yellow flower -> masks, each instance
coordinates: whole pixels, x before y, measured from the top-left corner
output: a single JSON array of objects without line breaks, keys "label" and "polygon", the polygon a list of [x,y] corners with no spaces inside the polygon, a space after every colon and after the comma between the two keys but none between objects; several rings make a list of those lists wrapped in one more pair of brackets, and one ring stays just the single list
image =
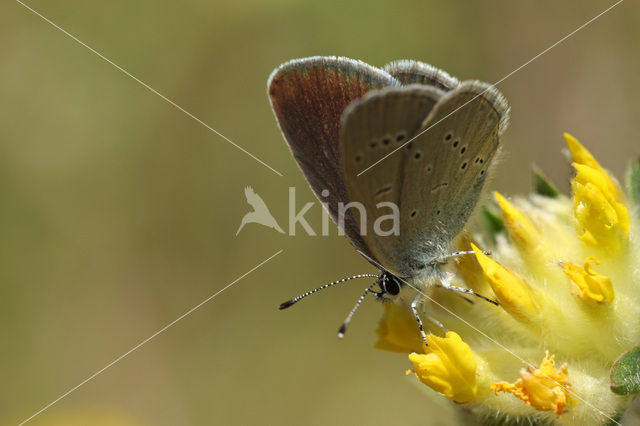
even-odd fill
[{"label": "yellow flower", "polygon": [[506,228],[507,228],[510,236],[516,245],[523,250],[535,251],[539,245],[540,241],[540,232],[527,216],[520,211],[498,192],[495,192],[494,195],[502,211]]},{"label": "yellow flower", "polygon": [[[466,283],[468,287],[481,294],[491,291],[487,281],[484,276],[481,268],[474,256],[458,256],[454,261],[456,271],[460,278]],[[473,249],[471,245],[473,242],[468,235],[463,235],[458,244],[458,250],[463,251],[469,251]]]},{"label": "yellow flower", "polygon": [[582,242],[588,245],[617,250],[628,238],[630,226],[630,220],[628,211],[624,204],[625,200],[618,185],[581,144],[574,138],[569,135],[565,135],[566,139],[575,161],[573,165],[576,170],[576,175],[572,182],[572,187],[574,203],[574,215],[577,220],[578,232],[581,234],[579,238]]},{"label": "yellow flower", "polygon": [[413,315],[404,307],[398,304],[389,303],[384,305],[385,313],[380,322],[377,330],[378,340],[375,346],[377,348],[397,352],[422,352],[424,346],[417,323]]},{"label": "yellow flower", "polygon": [[613,301],[614,295],[613,286],[611,280],[608,276],[597,273],[591,263],[600,264],[598,260],[591,255],[585,262],[583,267],[570,263],[560,263],[564,273],[569,277],[573,292],[583,300],[588,302],[607,303]]},{"label": "yellow flower", "polygon": [[520,378],[512,384],[505,382],[493,383],[490,388],[497,394],[500,392],[506,392],[511,393],[526,403],[541,411],[552,411],[561,416],[566,406],[575,404],[570,394],[570,388],[569,377],[566,364],[563,364],[559,370],[556,369],[554,363],[554,356],[550,356],[548,350],[540,366],[537,370],[529,368],[520,370]]},{"label": "yellow flower", "polygon": [[529,320],[538,310],[532,297],[529,289],[526,284],[510,271],[486,255],[472,243],[472,248],[485,276],[489,282],[501,306],[508,312],[515,317],[522,320]]},{"label": "yellow flower", "polygon": [[414,366],[414,370],[408,370],[407,374],[415,373],[422,382],[446,397],[460,403],[470,402],[477,395],[476,366],[476,360],[469,346],[454,332],[448,332],[444,338],[431,335],[427,336],[429,354],[423,354],[412,353],[408,356]]},{"label": "yellow flower", "polygon": [[575,163],[586,166],[593,169],[601,175],[604,176],[607,181],[606,185],[609,191],[613,194],[615,198],[621,201],[625,198],[619,186],[609,175],[606,171],[585,147],[574,137],[568,133],[564,133],[564,137],[573,159]]}]

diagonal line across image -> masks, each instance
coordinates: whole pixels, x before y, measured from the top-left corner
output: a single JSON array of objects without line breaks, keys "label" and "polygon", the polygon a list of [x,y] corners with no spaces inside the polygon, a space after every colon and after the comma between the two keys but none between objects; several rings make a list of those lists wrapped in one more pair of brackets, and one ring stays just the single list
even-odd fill
[{"label": "diagonal line across image", "polygon": [[[536,55],[494,83],[493,86],[496,86],[501,83],[536,60],[593,22],[623,2],[625,0],[619,0],[595,16]],[[488,89],[486,89],[475,96],[443,117],[402,144],[375,162],[359,172],[357,176],[360,176],[398,151],[409,144],[414,140],[419,137],[462,108],[484,94]]]},{"label": "diagonal line across image", "polygon": [[153,93],[203,126],[264,166],[279,176],[284,176],[278,171],[221,133],[164,95],[117,64],[70,33],[41,14],[20,0],[15,0],[21,5],[54,27],[108,63]]},{"label": "diagonal line across image", "polygon": [[94,373],[78,384],[73,387],[20,423],[20,426],[30,421],[34,418],[90,381],[153,339],[198,309],[205,304],[210,301],[229,288],[282,253],[284,249],[280,249],[275,253],[234,280],[221,289],[205,299],[145,339]]}]

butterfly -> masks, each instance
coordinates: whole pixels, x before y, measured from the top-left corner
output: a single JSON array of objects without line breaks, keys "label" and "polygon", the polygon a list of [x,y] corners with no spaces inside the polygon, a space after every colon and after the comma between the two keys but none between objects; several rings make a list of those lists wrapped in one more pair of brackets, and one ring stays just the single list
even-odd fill
[{"label": "butterfly", "polygon": [[[322,289],[357,278],[372,277],[377,278],[364,292],[340,328],[339,337],[343,336],[355,312],[369,292],[382,301],[394,300],[405,288],[439,283],[444,288],[472,294],[496,303],[467,289],[453,286],[442,267],[452,257],[467,253],[451,251],[452,240],[460,233],[477,203],[487,176],[487,171],[500,147],[500,137],[508,126],[509,107],[503,95],[492,85],[477,81],[460,81],[444,71],[425,63],[407,60],[395,61],[379,69],[360,61],[339,57],[318,57],[288,61],[275,69],[268,80],[268,95],[279,127],[308,183],[352,244],[367,260],[380,270],[379,274],[362,274],[336,281],[300,295],[279,305],[283,309]],[[382,204],[393,227],[385,229],[366,220],[377,215]],[[418,293],[410,305],[424,339],[425,335],[419,313],[420,298]]]}]

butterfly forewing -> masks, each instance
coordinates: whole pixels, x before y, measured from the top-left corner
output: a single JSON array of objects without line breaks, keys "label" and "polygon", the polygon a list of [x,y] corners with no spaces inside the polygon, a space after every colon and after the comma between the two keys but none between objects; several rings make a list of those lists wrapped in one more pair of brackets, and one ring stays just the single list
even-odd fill
[{"label": "butterfly forewing", "polygon": [[[295,158],[316,196],[326,203],[333,220],[338,222],[338,203],[348,204],[348,200],[339,146],[340,119],[345,109],[352,101],[361,97],[370,90],[399,84],[394,78],[385,72],[361,62],[345,58],[329,57],[314,57],[287,62],[274,70],[268,82],[268,90],[274,114]],[[359,235],[351,215],[346,215],[344,222],[345,232],[353,244],[365,253],[370,254]],[[327,197],[320,196],[323,190],[330,191]]]},{"label": "butterfly forewing", "polygon": [[[388,88],[372,92],[349,106],[343,117],[341,133],[341,146],[349,198],[363,205],[366,213],[366,220],[360,223],[364,227],[363,238],[374,258],[386,269],[399,276],[410,276],[413,266],[405,245],[407,235],[402,228],[402,215],[406,214],[402,199],[405,181],[405,168],[409,160],[409,149],[401,146],[416,134],[424,120],[437,102],[445,93],[431,86],[414,85],[399,88]],[[400,235],[384,235],[380,231],[388,232],[392,223],[386,223],[386,228],[381,225],[377,231],[374,226],[376,218],[393,213],[390,207],[383,208],[378,204],[392,202],[402,214],[398,219],[400,224]],[[358,176],[365,168],[387,156],[380,163],[363,174]],[[359,219],[361,216],[357,209],[353,209]],[[400,147],[397,152],[392,152]]]}]

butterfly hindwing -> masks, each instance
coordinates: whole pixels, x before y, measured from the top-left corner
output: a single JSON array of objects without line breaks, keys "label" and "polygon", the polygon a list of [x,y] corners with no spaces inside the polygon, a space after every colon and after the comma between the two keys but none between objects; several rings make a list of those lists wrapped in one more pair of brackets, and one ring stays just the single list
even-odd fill
[{"label": "butterfly hindwing", "polygon": [[451,90],[457,87],[460,83],[456,78],[450,75],[445,71],[428,64],[422,62],[410,60],[397,60],[386,65],[383,69],[397,79],[402,85],[417,84],[422,84],[432,86],[445,91]]},{"label": "butterfly hindwing", "polygon": [[[408,161],[409,149],[401,146],[415,135],[426,117],[445,92],[435,88],[421,85],[412,85],[398,88],[388,88],[371,92],[349,106],[344,115],[341,133],[341,146],[350,200],[360,202],[365,209],[366,226],[363,238],[375,258],[384,268],[397,275],[407,277],[412,275],[413,265],[412,255],[404,244],[408,235],[402,225],[403,216],[407,213],[402,202],[405,168]],[[399,234],[381,235],[390,231],[381,226],[375,230],[375,222],[378,217],[394,213],[390,207],[382,208],[378,203],[393,203],[401,214],[398,218]],[[380,160],[382,161],[365,172],[364,169]],[[388,229],[394,223],[386,223]]]},{"label": "butterfly hindwing", "polygon": [[[462,229],[472,213],[482,191],[488,169],[500,145],[500,136],[508,119],[508,106],[501,94],[493,87],[485,83],[469,81],[462,83],[455,89],[445,94],[424,121],[415,140],[411,143],[404,169],[401,203],[407,214],[402,216],[404,228],[409,235],[405,239],[408,251],[438,255],[450,251],[450,243]],[[426,261],[433,261],[427,256]]]}]

